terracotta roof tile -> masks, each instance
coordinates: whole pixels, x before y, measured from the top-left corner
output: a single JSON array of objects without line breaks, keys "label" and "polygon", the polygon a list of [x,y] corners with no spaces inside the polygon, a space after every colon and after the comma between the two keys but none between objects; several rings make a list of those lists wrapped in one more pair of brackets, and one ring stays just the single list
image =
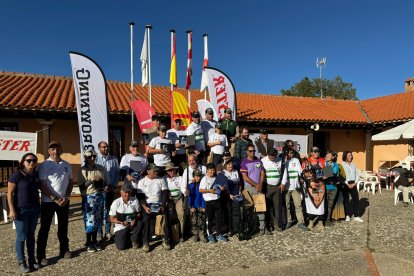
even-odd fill
[{"label": "terracotta roof tile", "polygon": [[[255,121],[314,122],[350,123],[363,124],[369,122],[366,116],[367,114],[372,122],[387,122],[414,118],[414,93],[406,93],[371,99],[359,102],[350,100],[337,100],[330,98],[319,98],[293,97],[247,93],[237,93],[238,115],[239,120]],[[0,109],[31,109],[47,111],[60,111],[75,112],[76,104],[72,79],[67,77],[58,77],[32,74],[0,72]],[[107,99],[109,112],[113,114],[126,114],[130,112],[130,83],[107,81],[107,87],[108,95]],[[170,115],[170,88],[154,85],[152,89],[152,103],[156,112],[163,115]],[[134,98],[148,101],[148,88],[135,83],[134,88]],[[204,98],[204,93],[197,90],[191,90],[191,110],[195,110],[197,106],[196,101]],[[177,91],[187,98],[187,91],[178,87]]]},{"label": "terracotta roof tile", "polygon": [[369,99],[367,100],[361,101],[361,105],[368,114],[370,118],[373,123],[382,123],[398,121],[405,121],[414,118],[414,92],[405,92],[403,93],[395,94],[387,96]]}]

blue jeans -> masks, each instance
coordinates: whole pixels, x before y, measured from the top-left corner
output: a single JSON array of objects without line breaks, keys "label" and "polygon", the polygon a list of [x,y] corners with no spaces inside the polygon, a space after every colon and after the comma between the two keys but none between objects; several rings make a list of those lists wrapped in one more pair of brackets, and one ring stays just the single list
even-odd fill
[{"label": "blue jeans", "polygon": [[27,247],[28,259],[31,263],[35,261],[35,257],[34,253],[35,247],[35,231],[40,211],[40,206],[35,207],[27,208],[16,208],[16,218],[14,221],[16,229],[16,245],[15,243],[17,259],[20,264],[25,261],[24,249],[25,241]]}]

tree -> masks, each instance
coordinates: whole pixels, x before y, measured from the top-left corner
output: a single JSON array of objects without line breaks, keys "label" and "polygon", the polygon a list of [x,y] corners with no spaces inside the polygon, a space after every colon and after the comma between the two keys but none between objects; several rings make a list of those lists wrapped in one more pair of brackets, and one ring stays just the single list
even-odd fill
[{"label": "tree", "polygon": [[[334,80],[329,80],[323,79],[322,82],[323,97],[332,97],[336,99],[358,100],[356,94],[356,90],[351,83],[344,82],[340,76],[337,76]],[[316,78],[310,80],[307,76],[289,89],[282,89],[280,94],[287,96],[317,97],[321,96],[320,89],[321,91],[321,80]]]}]

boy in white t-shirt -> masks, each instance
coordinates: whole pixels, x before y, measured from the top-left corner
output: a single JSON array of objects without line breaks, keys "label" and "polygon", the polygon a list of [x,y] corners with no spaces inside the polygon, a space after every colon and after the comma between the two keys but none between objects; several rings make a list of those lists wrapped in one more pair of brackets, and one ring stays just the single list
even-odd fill
[{"label": "boy in white t-shirt", "polygon": [[159,130],[159,136],[155,137],[150,141],[149,146],[149,152],[150,154],[154,154],[154,164],[162,169],[164,169],[167,163],[172,161],[171,160],[171,155],[175,156],[175,147],[174,145],[172,150],[167,147],[170,147],[168,146],[173,144],[171,140],[167,139],[166,136],[167,127],[163,124],[161,124]]},{"label": "boy in white t-shirt", "polygon": [[228,146],[228,143],[226,135],[222,134],[222,127],[223,127],[221,122],[218,122],[215,127],[215,133],[214,133],[209,136],[208,145],[211,149],[212,159],[212,163],[216,166],[223,161],[223,157],[222,157],[225,150]]}]

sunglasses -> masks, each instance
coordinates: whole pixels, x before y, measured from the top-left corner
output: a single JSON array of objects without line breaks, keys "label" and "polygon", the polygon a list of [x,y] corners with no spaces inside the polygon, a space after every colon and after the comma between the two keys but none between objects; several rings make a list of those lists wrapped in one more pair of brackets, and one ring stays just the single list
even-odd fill
[{"label": "sunglasses", "polygon": [[87,156],[87,159],[95,159],[96,157],[96,155],[91,155],[93,156]]},{"label": "sunglasses", "polygon": [[30,164],[31,163],[37,163],[37,160],[35,159],[26,159],[25,161]]},{"label": "sunglasses", "polygon": [[256,150],[248,150],[248,152],[256,152]]},{"label": "sunglasses", "polygon": [[313,153],[320,153],[320,151],[313,151]]}]

